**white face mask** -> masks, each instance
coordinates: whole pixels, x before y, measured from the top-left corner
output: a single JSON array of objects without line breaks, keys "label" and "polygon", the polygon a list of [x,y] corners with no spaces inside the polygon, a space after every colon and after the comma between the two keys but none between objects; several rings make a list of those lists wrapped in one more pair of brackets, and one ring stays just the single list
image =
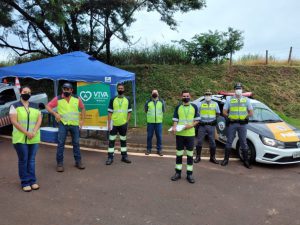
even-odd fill
[{"label": "white face mask", "polygon": [[210,100],[211,102],[211,96],[205,96],[205,101],[209,102]]},{"label": "white face mask", "polygon": [[242,94],[242,89],[236,89],[235,92],[236,95],[241,96]]}]

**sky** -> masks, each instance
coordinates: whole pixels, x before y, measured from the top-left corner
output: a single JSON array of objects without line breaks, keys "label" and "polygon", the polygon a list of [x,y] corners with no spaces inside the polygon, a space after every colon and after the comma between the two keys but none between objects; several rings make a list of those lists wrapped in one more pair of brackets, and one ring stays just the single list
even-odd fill
[{"label": "sky", "polygon": [[[204,33],[210,30],[226,31],[229,27],[243,31],[244,41],[244,48],[234,55],[235,59],[248,54],[264,56],[267,49],[269,54],[277,59],[287,59],[290,47],[293,47],[292,57],[300,60],[300,31],[299,27],[300,15],[300,0],[206,0],[208,6],[201,10],[193,11],[184,14],[176,13],[175,18],[178,22],[178,26],[176,31],[172,31],[166,24],[160,21],[160,17],[158,13],[149,13],[145,11],[138,12],[134,17],[138,20],[129,28],[129,34],[133,36],[132,42],[138,42],[132,47],[149,47],[154,43],[171,44],[171,40],[179,40],[184,39],[188,41],[196,34]],[[116,38],[112,42],[112,48],[117,49],[129,47],[126,44],[120,43]],[[8,50],[0,50],[0,61],[6,59],[9,54]]]}]

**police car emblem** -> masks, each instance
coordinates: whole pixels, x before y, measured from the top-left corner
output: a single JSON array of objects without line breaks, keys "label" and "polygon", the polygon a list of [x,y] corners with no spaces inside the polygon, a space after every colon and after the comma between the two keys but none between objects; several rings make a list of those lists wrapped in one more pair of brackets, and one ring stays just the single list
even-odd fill
[{"label": "police car emblem", "polygon": [[218,123],[218,126],[221,132],[222,131],[225,129],[225,123],[222,121]]},{"label": "police car emblem", "polygon": [[300,142],[297,142],[297,147],[300,148]]}]

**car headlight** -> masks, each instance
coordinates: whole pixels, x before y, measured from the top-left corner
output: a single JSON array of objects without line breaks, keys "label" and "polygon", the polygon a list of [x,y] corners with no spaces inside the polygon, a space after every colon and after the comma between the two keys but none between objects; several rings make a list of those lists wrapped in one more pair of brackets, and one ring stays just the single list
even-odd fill
[{"label": "car headlight", "polygon": [[280,141],[273,139],[262,136],[260,136],[260,138],[263,144],[269,146],[283,149],[284,147],[285,149],[284,143]]}]

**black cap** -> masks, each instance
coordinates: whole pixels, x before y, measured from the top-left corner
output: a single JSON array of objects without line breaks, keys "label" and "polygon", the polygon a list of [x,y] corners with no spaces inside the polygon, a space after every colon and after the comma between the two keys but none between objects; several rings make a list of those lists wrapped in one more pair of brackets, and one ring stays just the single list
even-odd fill
[{"label": "black cap", "polygon": [[234,85],[234,89],[242,89],[242,84],[241,83],[237,83]]},{"label": "black cap", "polygon": [[73,89],[73,87],[71,83],[64,83],[62,87],[62,88],[66,88]]}]

